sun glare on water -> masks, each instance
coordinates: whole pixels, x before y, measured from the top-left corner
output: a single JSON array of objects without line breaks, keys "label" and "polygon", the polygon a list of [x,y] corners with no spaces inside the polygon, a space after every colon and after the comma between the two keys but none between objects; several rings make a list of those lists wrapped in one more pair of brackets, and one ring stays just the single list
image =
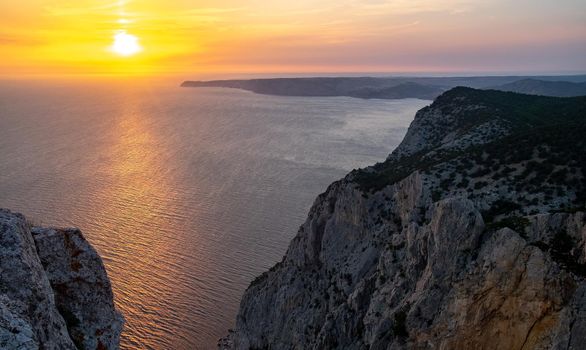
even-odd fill
[{"label": "sun glare on water", "polygon": [[113,37],[114,41],[111,47],[111,51],[121,56],[131,56],[141,51],[142,49],[140,45],[136,36],[129,34],[124,30],[122,30],[117,32]]}]

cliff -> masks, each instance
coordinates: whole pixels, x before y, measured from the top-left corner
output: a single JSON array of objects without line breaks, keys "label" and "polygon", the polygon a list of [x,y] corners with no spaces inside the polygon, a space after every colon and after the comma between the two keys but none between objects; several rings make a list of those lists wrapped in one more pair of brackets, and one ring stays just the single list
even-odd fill
[{"label": "cliff", "polygon": [[117,349],[124,319],[114,306],[111,286],[101,259],[79,230],[33,227],[22,215],[0,208],[0,349],[28,349]]},{"label": "cliff", "polygon": [[417,113],[401,145],[383,162],[369,168],[353,171],[343,179],[334,183],[317,199],[281,261],[250,284],[242,299],[234,330],[218,344],[222,349],[581,349],[586,343],[586,168],[586,98],[552,98],[494,91],[454,88]]}]

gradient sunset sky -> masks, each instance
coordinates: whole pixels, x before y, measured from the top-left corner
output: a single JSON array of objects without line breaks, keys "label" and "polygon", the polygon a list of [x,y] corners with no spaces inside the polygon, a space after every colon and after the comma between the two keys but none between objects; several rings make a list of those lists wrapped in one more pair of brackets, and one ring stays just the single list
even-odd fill
[{"label": "gradient sunset sky", "polygon": [[337,73],[363,72],[468,74],[473,73],[586,73],[586,1],[580,0],[351,0],[194,1],[190,0],[27,0],[15,1],[1,0],[0,5],[0,77],[85,75],[93,74],[150,75],[197,75],[261,73]]}]

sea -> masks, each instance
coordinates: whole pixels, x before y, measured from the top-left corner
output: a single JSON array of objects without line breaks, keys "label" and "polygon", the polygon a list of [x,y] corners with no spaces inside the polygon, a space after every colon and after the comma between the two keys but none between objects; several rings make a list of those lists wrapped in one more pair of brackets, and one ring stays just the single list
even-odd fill
[{"label": "sea", "polygon": [[101,255],[112,283],[116,304],[126,320],[121,342],[121,349],[215,349],[218,340],[233,327],[241,296],[251,281],[281,259],[316,197],[330,184],[352,170],[381,162],[399,144],[416,112],[431,102],[417,99],[389,100],[367,100],[344,97],[291,97],[260,95],[241,90],[218,88],[180,88],[181,81],[96,80],[28,80],[0,81],[0,206],[23,214],[35,225],[67,227],[78,226]]}]

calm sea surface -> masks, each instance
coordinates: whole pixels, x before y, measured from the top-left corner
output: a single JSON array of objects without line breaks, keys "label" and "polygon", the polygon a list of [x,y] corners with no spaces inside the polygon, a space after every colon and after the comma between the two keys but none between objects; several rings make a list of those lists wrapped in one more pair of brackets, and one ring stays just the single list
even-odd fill
[{"label": "calm sea surface", "polygon": [[416,111],[430,102],[415,99],[390,101],[343,98],[308,98],[264,96],[230,89],[187,89],[164,83],[98,82],[0,82],[0,206],[23,213],[36,224],[79,227],[103,257],[113,284],[117,304],[127,320],[122,342],[123,349],[213,349],[218,338],[232,327],[241,294],[254,277],[280,260],[317,194],[323,192],[328,184],[355,168],[381,161],[401,140]]}]

